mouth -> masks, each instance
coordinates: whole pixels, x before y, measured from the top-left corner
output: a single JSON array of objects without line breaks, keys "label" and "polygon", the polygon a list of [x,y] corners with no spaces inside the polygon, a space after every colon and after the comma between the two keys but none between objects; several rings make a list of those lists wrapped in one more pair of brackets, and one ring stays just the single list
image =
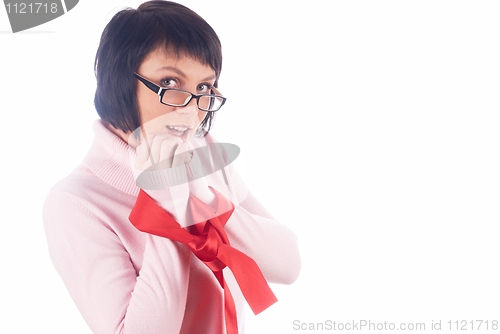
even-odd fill
[{"label": "mouth", "polygon": [[184,141],[185,143],[187,139],[192,128],[192,127],[184,125],[167,125],[166,128],[169,134],[176,136],[180,138]]}]

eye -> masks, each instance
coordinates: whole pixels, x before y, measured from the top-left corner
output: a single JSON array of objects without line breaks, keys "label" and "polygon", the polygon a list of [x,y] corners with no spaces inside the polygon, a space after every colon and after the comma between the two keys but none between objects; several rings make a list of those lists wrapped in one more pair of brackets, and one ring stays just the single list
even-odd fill
[{"label": "eye", "polygon": [[160,80],[160,84],[162,87],[169,88],[179,88],[179,85],[176,79],[170,78],[164,78]]},{"label": "eye", "polygon": [[202,83],[197,86],[197,91],[203,94],[210,94],[211,89],[212,87],[213,86],[207,83]]}]

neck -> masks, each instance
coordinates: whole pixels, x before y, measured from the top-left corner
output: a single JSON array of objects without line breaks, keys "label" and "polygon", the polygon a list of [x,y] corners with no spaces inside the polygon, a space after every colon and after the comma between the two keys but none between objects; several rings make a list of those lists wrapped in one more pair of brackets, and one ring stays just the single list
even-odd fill
[{"label": "neck", "polygon": [[139,144],[139,143],[135,138],[134,136],[131,136],[131,132],[124,132],[123,130],[115,128],[115,127],[110,124],[106,122],[104,122],[104,123],[108,130],[112,132],[120,138],[131,147],[136,148]]}]

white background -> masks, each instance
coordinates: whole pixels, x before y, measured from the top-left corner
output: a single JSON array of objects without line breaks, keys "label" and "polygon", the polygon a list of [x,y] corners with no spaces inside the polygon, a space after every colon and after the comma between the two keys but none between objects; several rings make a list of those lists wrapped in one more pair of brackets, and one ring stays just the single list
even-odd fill
[{"label": "white background", "polygon": [[[295,333],[294,322],[313,323],[330,321],[416,322],[442,321],[444,331],[447,320],[500,320],[500,214],[499,101],[500,77],[500,4],[496,1],[205,1],[181,1],[206,19],[218,33],[223,45],[224,64],[219,87],[229,100],[219,114],[212,133],[220,140],[240,145],[241,154],[235,163],[254,193],[278,219],[297,232],[304,264],[298,281],[291,286],[272,286],[280,301],[256,317],[248,312],[246,333]],[[12,34],[4,7],[0,8],[0,95],[3,193],[0,238],[1,333],[90,333],[49,260],[41,218],[42,202],[51,187],[80,163],[92,140],[92,121],[98,117],[93,107],[94,82],[93,61],[103,27],[112,15],[123,6],[137,7],[139,1],[81,1],[71,12],[53,21],[21,33]]]}]

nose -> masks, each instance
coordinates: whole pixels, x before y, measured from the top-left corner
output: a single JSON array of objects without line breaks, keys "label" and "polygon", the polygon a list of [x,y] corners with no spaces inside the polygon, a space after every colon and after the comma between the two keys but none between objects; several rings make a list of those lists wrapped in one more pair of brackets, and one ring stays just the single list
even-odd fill
[{"label": "nose", "polygon": [[198,114],[198,107],[195,100],[193,99],[189,104],[183,107],[177,107],[175,110],[177,113],[188,116],[188,117],[192,117]]}]

